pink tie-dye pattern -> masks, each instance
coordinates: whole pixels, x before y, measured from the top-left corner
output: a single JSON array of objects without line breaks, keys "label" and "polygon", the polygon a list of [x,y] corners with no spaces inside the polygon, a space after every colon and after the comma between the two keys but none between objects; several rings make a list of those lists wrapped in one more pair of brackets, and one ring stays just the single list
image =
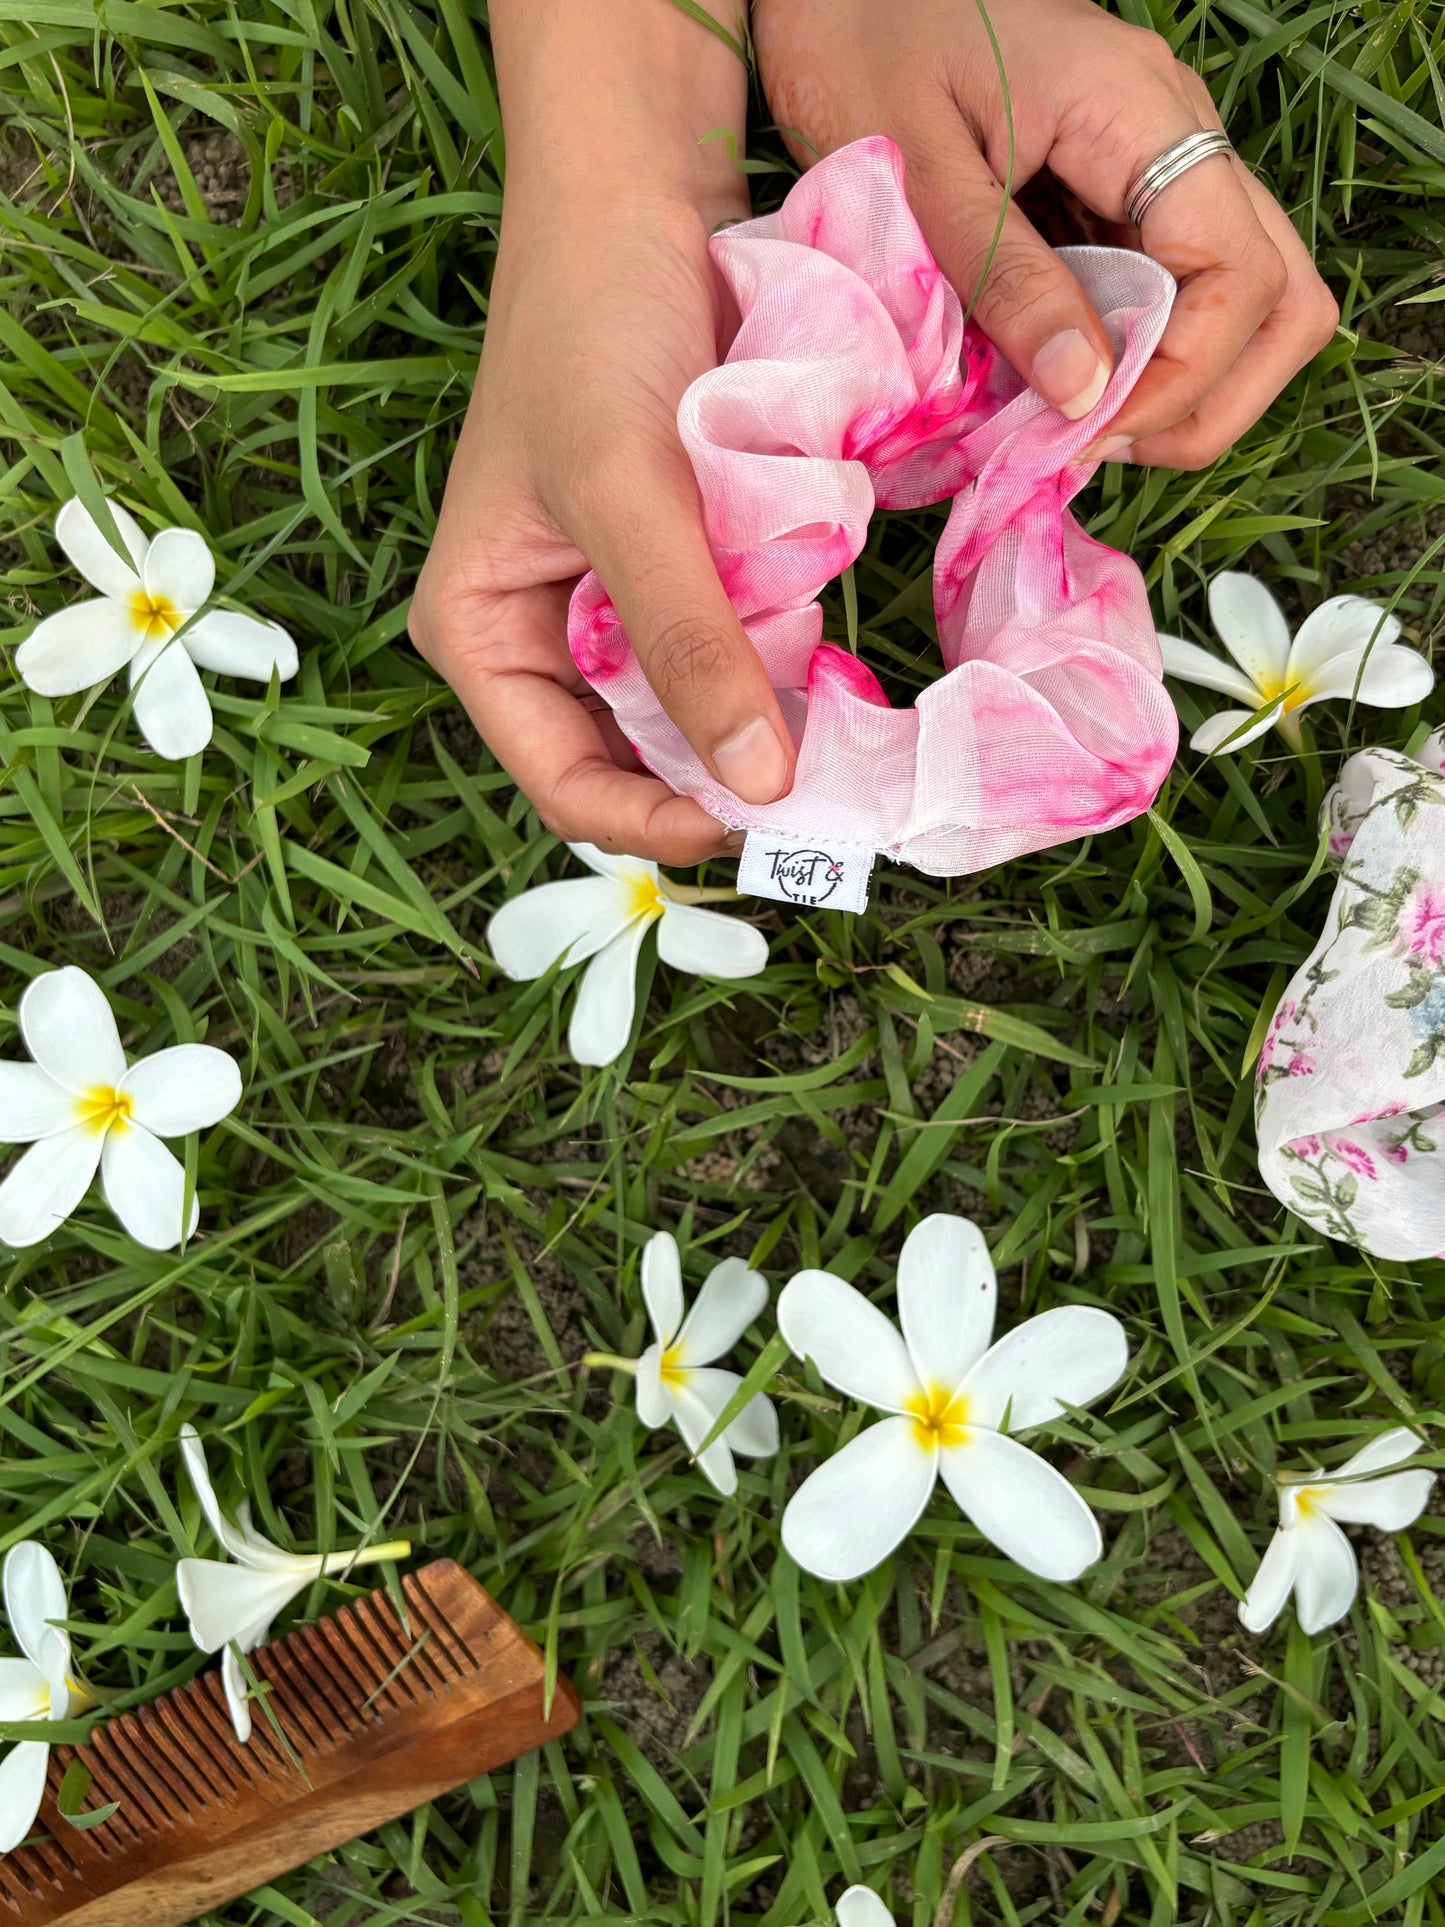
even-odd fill
[{"label": "pink tie-dye pattern", "polygon": [[[875,137],[837,151],[800,180],[777,213],[719,232],[710,245],[743,317],[724,364],[695,381],[679,407],[679,429],[696,471],[709,541],[727,594],[766,666],[800,753],[790,795],[767,807],[747,806],[714,780],[660,706],[600,581],[590,573],[574,592],[568,630],[575,661],[653,770],[726,824],[789,835],[830,835],[895,855],[934,875],[960,874],[1128,820],[1149,806],[1173,759],[1177,730],[1142,580],[1132,561],[1086,536],[1067,508],[1093,469],[1077,458],[1119,408],[1161,335],[1174,289],[1169,275],[1142,255],[1088,247],[1064,252],[1109,329],[1117,370],[1097,409],[1072,423],[1042,402],[964,320],[959,300],[930,255],[905,200],[901,158],[891,142]],[[821,639],[820,589],[860,553],[872,509],[915,507],[956,496],[935,563],[935,606],[946,672],[909,710],[895,710],[865,665]]]}]

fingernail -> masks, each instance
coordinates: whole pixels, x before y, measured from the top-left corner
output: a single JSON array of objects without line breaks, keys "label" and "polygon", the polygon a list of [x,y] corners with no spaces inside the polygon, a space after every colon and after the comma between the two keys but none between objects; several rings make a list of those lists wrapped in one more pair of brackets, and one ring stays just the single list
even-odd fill
[{"label": "fingernail", "polygon": [[1127,462],[1132,460],[1132,440],[1126,435],[1114,435],[1100,440],[1085,450],[1079,459],[1083,461],[1106,462]]},{"label": "fingernail", "polygon": [[1102,396],[1110,378],[1111,369],[1084,334],[1075,328],[1060,332],[1045,342],[1035,357],[1032,370],[1032,386],[1068,419],[1076,420],[1090,412]]},{"label": "fingernail", "polygon": [[713,762],[718,775],[727,788],[744,801],[759,804],[774,801],[783,789],[787,772],[787,758],[783,747],[769,722],[759,716],[722,744],[714,753]]},{"label": "fingernail", "polygon": [[723,851],[728,854],[740,854],[747,843],[747,832],[742,830],[729,831],[723,841]]}]

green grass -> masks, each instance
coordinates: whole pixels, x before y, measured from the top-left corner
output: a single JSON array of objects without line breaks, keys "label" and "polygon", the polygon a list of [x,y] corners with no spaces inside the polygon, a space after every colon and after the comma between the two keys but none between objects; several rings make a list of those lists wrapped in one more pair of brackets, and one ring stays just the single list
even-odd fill
[{"label": "green grass", "polygon": [[[38,1533],[72,1576],[86,1669],[138,1700],[195,1672],[172,1569],[200,1529],[174,1444],[187,1417],[208,1435],[225,1492],[251,1482],[263,1530],[308,1548],[397,1532],[467,1563],[580,1686],[588,1714],[577,1734],[210,1917],[221,1922],[805,1924],[859,1877],[888,1893],[901,1921],[1353,1926],[1445,1920],[1445,1516],[1366,1554],[1367,1588],[1338,1635],[1247,1640],[1232,1613],[1270,1529],[1272,1470],[1330,1457],[1399,1413],[1443,1423],[1445,1269],[1375,1264],[1286,1220],[1257,1179],[1245,1066],[1261,1010],[1313,942],[1330,886],[1307,878],[1317,800],[1346,747],[1409,741],[1418,719],[1329,708],[1299,760],[1269,742],[1214,766],[1183,756],[1159,819],[951,886],[885,872],[868,918],[764,914],[774,961],[737,993],[657,973],[635,1047],[615,1069],[582,1073],[562,1049],[567,984],[505,985],[481,943],[486,915],[509,890],[568,868],[405,641],[406,596],[427,547],[484,320],[503,166],[483,16],[474,1],[0,0],[0,489],[14,639],[73,592],[48,531],[80,458],[145,521],[200,526],[219,549],[219,584],[302,639],[302,675],[274,706],[221,684],[215,747],[187,768],[144,755],[120,690],[56,707],[0,680],[0,1053],[18,1054],[13,1007],[36,968],[75,961],[100,975],[133,1051],[204,1035],[244,1061],[247,1096],[198,1156],[204,1234],[181,1256],[140,1252],[93,1201],[52,1244],[0,1265],[0,1547]],[[1130,5],[1203,67],[1248,158],[1279,190],[1343,300],[1338,341],[1239,447],[1202,475],[1113,470],[1083,501],[1094,530],[1145,564],[1161,622],[1199,634],[1204,579],[1240,561],[1271,576],[1294,611],[1346,587],[1389,599],[1426,647],[1445,606],[1440,384],[1445,13],[1437,3]],[[1005,1316],[1074,1298],[1114,1307],[1135,1347],[1128,1383],[1057,1450],[1105,1519],[1109,1556],[1075,1588],[1036,1584],[991,1553],[941,1497],[900,1557],[850,1589],[813,1584],[778,1552],[785,1494],[858,1415],[780,1375],[785,1450],[719,1502],[669,1434],[641,1434],[623,1383],[579,1369],[584,1350],[640,1348],[639,1249],[655,1227],[678,1228],[694,1285],[717,1252],[752,1253],[772,1282],[822,1262],[890,1302],[896,1252],[911,1221],[938,1207],[977,1215],[999,1256]],[[929,674],[932,513],[881,520],[854,572],[862,648],[906,690]]]}]

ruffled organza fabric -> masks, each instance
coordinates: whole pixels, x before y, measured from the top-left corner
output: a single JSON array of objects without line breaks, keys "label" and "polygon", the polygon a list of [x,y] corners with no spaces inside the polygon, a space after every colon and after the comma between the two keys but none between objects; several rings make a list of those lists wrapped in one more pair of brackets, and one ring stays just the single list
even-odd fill
[{"label": "ruffled organza fabric", "polygon": [[[961,874],[1129,820],[1151,803],[1175,755],[1177,726],[1141,575],[1131,560],[1086,536],[1066,507],[1093,471],[1077,458],[1119,408],[1162,334],[1175,286],[1166,271],[1140,254],[1092,247],[1064,251],[1104,321],[1116,353],[1116,372],[1094,413],[1072,423],[1036,396],[971,325],[927,247],[905,199],[901,156],[889,140],[871,137],[833,153],[797,183],[778,212],[717,233],[712,254],[743,319],[724,363],[688,388],[678,422],[697,475],[709,539],[722,581],[771,678],[800,753],[790,795],[764,808],[746,804],[713,779],[657,702],[601,581],[589,573],[572,597],[568,633],[574,660],[651,769],[729,826],[861,844],[937,875]],[[859,555],[873,508],[910,509],[952,496],[955,500],[935,562],[934,605],[946,672],[908,710],[893,709],[871,671],[844,648],[821,642],[820,589]]]},{"label": "ruffled organza fabric", "polygon": [[1422,749],[1423,762],[1388,749],[1370,749],[1350,758],[1326,801],[1331,853],[1341,870],[1321,938],[1274,1011],[1258,1062],[1256,1111],[1261,1172],[1274,1194],[1316,1229],[1388,1259],[1445,1256],[1445,784],[1438,735]]}]

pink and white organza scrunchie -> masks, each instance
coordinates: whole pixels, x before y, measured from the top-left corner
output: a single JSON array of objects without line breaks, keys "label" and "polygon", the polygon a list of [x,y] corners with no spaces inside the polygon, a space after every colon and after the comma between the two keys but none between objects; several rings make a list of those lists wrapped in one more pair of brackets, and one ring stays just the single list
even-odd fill
[{"label": "pink and white organza scrunchie", "polygon": [[[1131,560],[1086,536],[1065,506],[1093,471],[1077,457],[1118,409],[1161,336],[1175,287],[1168,272],[1141,254],[1085,246],[1064,255],[1105,322],[1117,368],[1096,410],[1072,423],[1033,393],[963,316],[959,300],[933,259],[905,199],[901,154],[886,138],[868,138],[837,151],[799,180],[778,212],[718,232],[710,247],[743,317],[724,364],[695,380],[679,406],[679,428],[697,474],[709,541],[723,583],[768,672],[800,751],[792,792],[770,806],[747,805],[717,782],[660,707],[600,580],[586,575],[572,598],[568,635],[574,660],[650,769],[726,825],[804,841],[827,837],[902,859],[933,875],[960,874],[1126,821],[1150,805],[1174,757],[1177,728],[1141,575]],[[947,673],[905,711],[892,708],[873,674],[845,649],[821,642],[820,589],[859,555],[872,509],[915,507],[956,496],[935,563],[935,610]]]}]

